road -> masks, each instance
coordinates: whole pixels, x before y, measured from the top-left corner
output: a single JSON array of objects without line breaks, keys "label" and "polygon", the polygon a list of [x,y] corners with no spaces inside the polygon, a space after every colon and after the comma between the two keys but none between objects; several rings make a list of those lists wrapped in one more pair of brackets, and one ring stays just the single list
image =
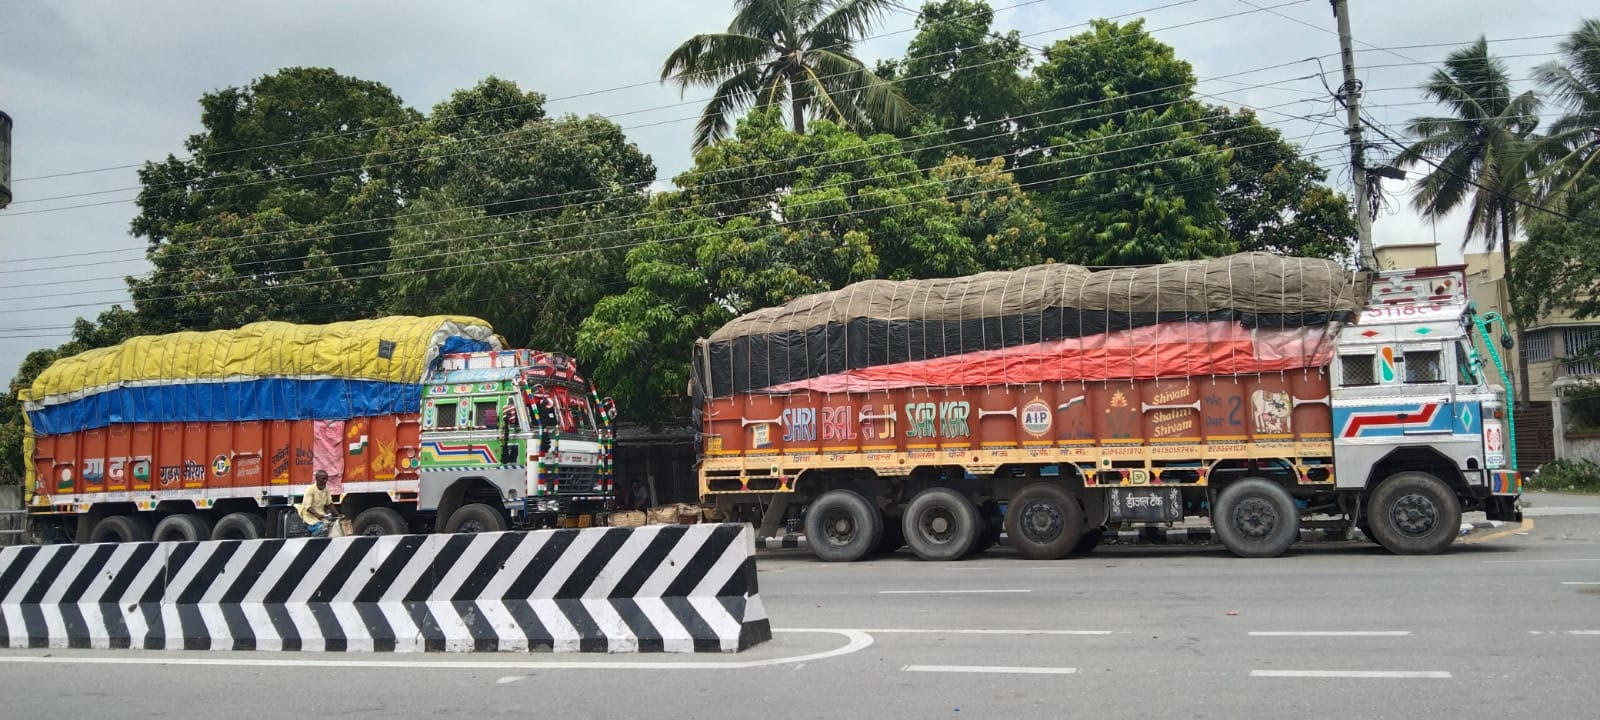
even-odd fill
[{"label": "road", "polygon": [[0,716],[22,718],[408,717],[459,718],[597,717],[790,718],[1090,717],[1279,718],[1587,718],[1600,716],[1600,497],[1531,497],[1533,530],[1458,546],[1440,557],[1395,557],[1363,542],[1301,546],[1283,558],[1244,561],[1207,547],[1113,548],[1058,562],[1030,562],[1001,549],[960,563],[922,563],[905,552],[863,564],[822,564],[799,552],[764,554],[759,561],[762,594],[777,631],[774,641],[738,656],[393,656],[325,654],[0,651]]}]

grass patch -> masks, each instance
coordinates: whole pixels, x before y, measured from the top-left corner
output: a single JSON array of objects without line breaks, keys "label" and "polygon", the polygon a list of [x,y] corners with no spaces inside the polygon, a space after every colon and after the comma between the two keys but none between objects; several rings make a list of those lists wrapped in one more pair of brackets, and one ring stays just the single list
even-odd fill
[{"label": "grass patch", "polygon": [[1541,466],[1532,474],[1526,477],[1524,483],[1524,491],[1551,492],[1574,492],[1600,494],[1600,465],[1585,459],[1574,460],[1559,459]]}]

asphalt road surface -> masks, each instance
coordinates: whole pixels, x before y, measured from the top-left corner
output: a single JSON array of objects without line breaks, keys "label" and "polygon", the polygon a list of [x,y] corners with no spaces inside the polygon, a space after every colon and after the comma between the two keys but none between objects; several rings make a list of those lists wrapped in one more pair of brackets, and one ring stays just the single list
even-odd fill
[{"label": "asphalt road surface", "polygon": [[798,551],[760,557],[761,591],[776,630],[774,641],[739,655],[597,657],[585,655],[411,656],[196,652],[0,651],[0,718],[647,718],[1225,718],[1600,718],[1600,497],[1540,496],[1531,498],[1532,530],[1459,543],[1445,556],[1397,558],[1367,543],[1307,544],[1276,560],[1242,560],[1208,547],[1112,548],[1057,562],[1030,562],[1002,549],[958,563],[921,563],[907,552],[861,564],[823,564]]}]

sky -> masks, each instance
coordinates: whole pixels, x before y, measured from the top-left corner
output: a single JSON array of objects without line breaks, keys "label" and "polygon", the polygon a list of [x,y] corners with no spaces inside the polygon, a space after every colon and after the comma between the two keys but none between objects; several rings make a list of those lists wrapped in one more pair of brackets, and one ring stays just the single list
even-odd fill
[{"label": "sky", "polygon": [[[28,351],[63,343],[72,320],[128,300],[121,277],[146,271],[141,240],[129,234],[139,162],[181,153],[185,137],[200,130],[198,99],[205,92],[242,84],[286,66],[319,66],[388,85],[409,105],[425,112],[452,93],[493,74],[549,96],[547,112],[610,115],[654,161],[663,184],[690,166],[690,135],[704,90],[679,91],[655,82],[666,54],[692,34],[725,29],[732,0],[588,0],[577,2],[494,0],[462,4],[395,0],[278,0],[268,3],[78,1],[10,3],[0,15],[0,109],[13,117],[13,205],[0,212],[0,377],[9,378]],[[1330,86],[1340,82],[1334,19],[1327,0],[990,0],[999,31],[1017,29],[1035,47],[1084,31],[1087,19],[1112,16],[1145,17],[1146,27],[1192,65],[1208,102],[1251,107],[1332,171],[1329,183],[1350,189],[1342,121],[1308,58],[1322,55]],[[1412,116],[1436,112],[1415,88],[1452,48],[1486,34],[1520,82],[1552,57],[1557,37],[1573,30],[1591,3],[1574,0],[1544,0],[1510,3],[1488,0],[1351,0],[1357,65],[1371,118],[1399,131]],[[1441,263],[1460,260],[1464,223],[1460,216],[1429,223],[1409,208],[1406,182],[1385,181],[1392,198],[1373,224],[1377,244],[1438,239]],[[914,13],[895,11],[884,17],[857,51],[865,60],[900,57],[914,34]],[[80,173],[58,178],[27,179],[57,173]],[[560,99],[621,86],[637,87]]]}]

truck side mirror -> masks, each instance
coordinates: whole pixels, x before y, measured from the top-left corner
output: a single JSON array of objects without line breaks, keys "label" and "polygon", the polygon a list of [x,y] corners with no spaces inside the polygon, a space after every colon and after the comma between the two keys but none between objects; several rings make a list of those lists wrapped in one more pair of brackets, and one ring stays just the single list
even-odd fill
[{"label": "truck side mirror", "polygon": [[1504,348],[1508,350],[1512,349],[1516,346],[1513,337],[1508,333],[1502,333],[1500,340]]}]

